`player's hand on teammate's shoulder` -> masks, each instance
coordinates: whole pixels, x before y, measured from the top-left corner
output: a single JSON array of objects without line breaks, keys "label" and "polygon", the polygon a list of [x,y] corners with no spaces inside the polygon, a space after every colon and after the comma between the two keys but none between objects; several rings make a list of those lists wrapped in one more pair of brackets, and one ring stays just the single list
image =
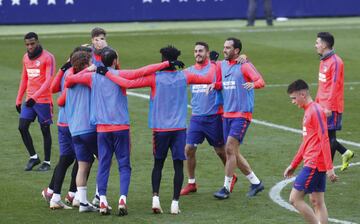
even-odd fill
[{"label": "player's hand on teammate's shoulder", "polygon": [[105,76],[105,75],[108,71],[108,69],[106,67],[102,66],[96,68],[96,73],[101,75]]},{"label": "player's hand on teammate's shoulder", "polygon": [[87,71],[92,72],[96,71],[97,69],[96,65],[94,64],[90,65],[88,68],[87,66]]},{"label": "player's hand on teammate's shoulder", "polygon": [[177,67],[182,69],[182,67],[183,69],[185,65],[182,61],[178,60],[172,60],[174,61],[169,61],[169,63],[170,67],[174,67],[173,68]]},{"label": "player's hand on teammate's shoulder", "polygon": [[247,56],[248,55],[242,54],[240,55],[239,56],[239,57],[234,60],[238,63],[236,64],[243,64],[249,62],[249,60]]},{"label": "player's hand on teammate's shoulder", "polygon": [[60,69],[64,72],[70,68],[71,67],[72,67],[71,63],[72,62],[68,61],[63,65],[62,66]]}]

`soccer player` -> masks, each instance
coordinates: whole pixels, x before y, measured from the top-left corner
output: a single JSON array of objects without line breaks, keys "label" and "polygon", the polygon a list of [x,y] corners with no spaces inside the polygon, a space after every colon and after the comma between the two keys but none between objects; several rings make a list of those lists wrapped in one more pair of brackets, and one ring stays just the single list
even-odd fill
[{"label": "soccer player", "polygon": [[183,181],[183,160],[186,159],[184,151],[186,140],[186,126],[187,104],[187,85],[192,84],[210,84],[214,77],[215,71],[215,65],[212,65],[207,74],[203,76],[192,73],[188,71],[177,71],[175,66],[182,67],[185,65],[177,59],[180,54],[179,50],[172,46],[161,48],[162,61],[170,61],[170,66],[162,71],[134,80],[128,80],[118,76],[113,75],[104,68],[98,68],[100,74],[106,74],[107,77],[124,88],[130,88],[151,87],[150,105],[149,112],[149,126],[153,131],[153,145],[154,165],[152,173],[152,187],[153,191],[152,208],[153,212],[157,214],[163,212],[160,204],[159,191],[163,166],[169,149],[171,149],[173,162],[174,171],[173,188],[174,186],[173,199],[171,204],[170,213],[175,215],[180,213],[179,204],[179,200],[181,188]]},{"label": "soccer player", "polygon": [[344,67],[342,59],[336,54],[333,48],[334,44],[334,39],[333,35],[327,32],[319,32],[317,36],[315,47],[317,52],[320,56],[319,76],[318,89],[315,101],[323,107],[327,118],[328,134],[330,139],[331,151],[332,160],[333,159],[336,151],[342,154],[342,163],[341,172],[348,168],[350,159],[354,157],[354,152],[345,148],[342,144],[337,141],[336,136],[336,131],[341,130],[342,126],[342,114],[344,110]]},{"label": "soccer player", "polygon": [[[83,74],[68,77],[66,81],[66,85],[83,84],[91,88],[92,92],[91,105],[92,105],[91,122],[96,125],[98,136],[99,164],[97,178],[97,182],[100,198],[100,213],[105,215],[110,214],[111,208],[108,204],[106,196],[108,180],[111,166],[112,155],[115,154],[118,163],[120,178],[120,195],[118,207],[118,216],[128,215],[126,202],[131,175],[130,156],[130,135],[129,131],[130,127],[126,89],[122,88],[107,78],[92,72],[88,72]],[[107,46],[101,53],[102,58],[102,62],[111,72],[116,74],[121,77],[132,79],[138,78],[144,75],[153,73],[169,66],[168,62],[150,65],[134,70],[115,70],[118,57],[116,52]]]},{"label": "soccer player", "polygon": [[[196,154],[197,146],[203,142],[205,138],[211,146],[213,146],[216,153],[224,165],[226,164],[226,158],[222,127],[222,117],[223,109],[221,99],[221,91],[213,91],[207,94],[207,84],[200,84],[196,85],[191,85],[190,87],[192,95],[191,103],[192,109],[192,114],[187,132],[185,151],[187,160],[188,183],[181,191],[180,195],[187,195],[191,192],[197,192],[197,186],[195,178]],[[195,42],[194,55],[196,64],[185,70],[193,73],[205,75],[209,71],[211,63],[210,61],[216,61],[218,55],[215,51],[210,54],[208,44],[204,42]],[[236,175],[233,175],[233,181],[230,188],[230,193],[237,179]],[[215,76],[213,82],[217,81]]]},{"label": "soccer player", "polygon": [[[106,39],[106,32],[103,28],[99,27],[96,27],[91,30],[91,38],[92,58],[92,65],[93,63],[96,67],[103,66],[104,66],[101,59],[101,53],[104,48],[108,46]],[[91,203],[97,207],[101,206],[100,205],[100,198],[98,190],[98,186],[96,184],[96,189],[94,197]],[[116,68],[119,69],[119,67],[117,64]]]},{"label": "soccer player", "polygon": [[92,47],[91,45],[92,51],[92,62],[96,67],[103,66],[104,66],[101,59],[101,53],[103,48],[106,47],[107,47],[106,35],[106,31],[102,28],[98,27],[96,27],[92,29],[91,33],[91,37]]},{"label": "soccer player", "polygon": [[[332,163],[328,133],[327,132],[327,125],[325,113],[319,104],[312,101],[307,83],[302,80],[296,80],[288,86],[287,92],[290,96],[291,102],[300,108],[304,109],[305,112],[303,120],[303,141],[298,151],[290,165],[284,170],[284,178],[290,178],[299,164],[304,160],[304,166],[296,178],[289,198],[290,202],[300,213],[308,223],[317,224],[323,224],[328,223],[328,214],[324,198],[326,182],[326,174],[333,183],[337,180]],[[304,200],[306,194],[310,194],[310,200],[313,206],[313,210]]]},{"label": "soccer player", "polygon": [[[79,207],[79,201],[75,199],[76,187],[76,176],[78,169],[78,165],[75,156],[75,151],[73,145],[72,140],[67,121],[64,107],[59,107],[58,120],[57,124],[58,128],[59,151],[60,157],[58,163],[55,168],[49,186],[42,191],[42,195],[50,204],[50,209],[70,209],[71,207],[66,206],[61,200],[61,190],[65,175],[68,168],[75,160],[72,171],[70,186],[69,191],[65,197],[65,201],[70,205]],[[71,63],[69,61],[63,65],[53,80],[51,85],[51,89],[52,93],[56,93],[64,91],[65,78],[68,74],[73,72]],[[72,53],[71,52],[70,58],[76,52],[82,51],[91,52],[90,48],[80,46],[82,47],[76,47]]]},{"label": "soccer player", "polygon": [[225,175],[224,186],[213,195],[219,199],[227,199],[230,195],[230,186],[232,182],[233,174],[236,167],[238,167],[251,183],[250,189],[246,195],[251,198],[264,189],[263,184],[254,173],[246,159],[240,154],[239,149],[252,118],[254,103],[254,89],[264,88],[265,84],[263,78],[253,65],[249,62],[242,64],[236,63],[235,59],[239,57],[242,47],[241,40],[234,38],[229,38],[225,41],[223,51],[225,60],[218,63],[220,67],[219,71],[222,77],[222,81],[214,84],[210,85],[209,89],[222,89],[224,103],[223,126],[226,156]]},{"label": "soccer player", "polygon": [[[91,91],[87,86],[81,85],[70,86],[66,84],[66,78],[65,81],[65,87],[67,88],[58,99],[59,106],[65,106],[65,113],[67,117],[69,128],[71,134],[76,156],[78,163],[78,170],[76,178],[76,182],[79,199],[80,201],[79,212],[95,212],[99,210],[87,201],[87,179],[94,159],[94,155],[98,156],[96,127],[90,123],[90,112],[91,104],[90,100],[91,96]],[[73,72],[68,74],[67,78],[87,68],[89,71],[95,67],[93,66],[89,67],[91,64],[91,53],[82,51],[73,54],[70,61],[71,63]]]},{"label": "soccer player", "polygon": [[[43,137],[44,143],[44,160],[40,167],[36,170],[41,171],[46,171],[50,170],[51,145],[52,143],[50,128],[50,124],[52,123],[52,100],[50,88],[52,76],[54,75],[55,69],[55,60],[53,55],[41,47],[37,34],[33,32],[30,32],[25,35],[24,40],[27,51],[23,58],[23,65],[22,74],[16,101],[16,109],[20,115],[19,124],[19,130],[23,141],[30,156],[30,158],[25,168],[25,171],[29,171],[41,162],[39,157],[34,148],[33,142],[29,130],[30,125],[38,116],[38,120]],[[22,103],[22,99],[26,91],[26,99],[24,103]]]}]

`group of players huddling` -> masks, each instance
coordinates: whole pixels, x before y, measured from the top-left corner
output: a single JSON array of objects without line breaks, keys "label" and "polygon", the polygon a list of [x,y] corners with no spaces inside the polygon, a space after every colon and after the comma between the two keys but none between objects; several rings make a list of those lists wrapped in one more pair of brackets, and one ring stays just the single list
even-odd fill
[{"label": "group of players huddling", "polygon": [[[174,170],[173,189],[173,198],[170,208],[170,214],[180,214],[179,197],[198,191],[195,176],[197,146],[206,139],[224,164],[225,175],[224,184],[213,196],[219,199],[228,199],[237,181],[235,171],[237,167],[251,183],[247,196],[252,197],[264,190],[264,184],[255,174],[247,161],[240,152],[240,146],[251,122],[254,105],[254,90],[265,87],[265,82],[260,74],[245,55],[240,55],[242,44],[238,38],[229,38],[225,40],[223,50],[224,60],[217,61],[219,54],[214,51],[210,52],[208,44],[202,41],[196,42],[194,48],[195,64],[183,70],[184,63],[178,60],[181,51],[170,45],[160,49],[162,62],[131,70],[120,69],[117,52],[107,45],[105,30],[96,26],[91,32],[92,45],[83,45],[75,48],[66,63],[62,66],[54,78],[55,60],[52,54],[41,47],[37,34],[32,32],[25,35],[24,39],[27,51],[23,58],[22,76],[16,101],[16,108],[20,115],[19,130],[30,157],[24,170],[29,171],[42,162],[35,151],[29,129],[30,125],[37,116],[44,139],[44,160],[37,171],[50,171],[51,134],[49,129],[52,122],[52,93],[60,93],[57,102],[59,109],[57,125],[60,157],[48,186],[42,191],[42,195],[50,205],[50,209],[70,209],[79,206],[79,212],[99,212],[103,214],[110,214],[112,209],[109,205],[106,196],[112,157],[115,153],[120,177],[118,215],[122,216],[127,215],[127,198],[131,176],[130,153],[130,125],[126,90],[133,88],[151,87],[148,120],[148,124],[153,133],[153,149],[154,163],[152,173],[152,209],[155,214],[163,213],[160,203],[159,191],[163,167],[169,149],[171,149]],[[332,181],[336,181],[337,177],[333,170],[332,160],[337,149],[343,155],[342,171],[346,169],[355,153],[343,147],[336,139],[336,130],[341,130],[341,117],[343,110],[343,63],[333,50],[334,39],[331,34],[324,32],[318,34],[316,48],[321,57],[318,94],[314,103],[311,99],[307,84],[302,80],[298,80],[289,85],[288,93],[293,103],[305,109],[304,126],[304,141],[292,163],[284,172],[284,177],[290,177],[300,162],[304,160],[304,167],[295,181],[290,201],[310,223],[327,221],[327,213],[324,200],[326,172]],[[96,195],[90,204],[87,198],[87,181],[94,160],[99,161],[96,180]],[[61,199],[61,190],[66,171],[73,164],[70,186],[64,203]],[[186,124],[187,108],[187,86],[190,86],[192,113],[188,129]],[[188,184],[183,188],[183,160],[187,160]],[[314,202],[314,212],[304,201],[304,197],[308,192]],[[26,101],[21,101],[26,91]]]}]

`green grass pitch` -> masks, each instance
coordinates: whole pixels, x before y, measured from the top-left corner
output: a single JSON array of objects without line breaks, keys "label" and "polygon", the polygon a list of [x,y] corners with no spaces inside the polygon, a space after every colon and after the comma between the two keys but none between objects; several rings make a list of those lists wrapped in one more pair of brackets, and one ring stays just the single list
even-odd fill
[{"label": "green grass pitch", "polygon": [[[283,179],[282,174],[297,150],[301,140],[301,135],[257,124],[251,124],[241,150],[250,163],[253,169],[265,184],[266,190],[251,200],[245,197],[249,184],[237,169],[239,180],[229,200],[221,201],[217,200],[211,195],[223,185],[224,170],[221,163],[210,146],[206,143],[200,146],[197,153],[198,162],[196,172],[196,176],[199,187],[197,194],[180,198],[181,215],[173,216],[169,214],[172,192],[172,182],[173,172],[171,159],[166,160],[160,192],[161,203],[165,213],[161,215],[152,215],[151,207],[152,133],[147,127],[148,100],[129,95],[129,106],[131,122],[132,154],[132,177],[128,199],[129,215],[123,218],[115,215],[103,217],[98,214],[79,214],[77,210],[67,211],[51,211],[40,195],[42,189],[48,185],[52,172],[41,173],[22,171],[28,156],[17,129],[18,115],[15,109],[15,102],[21,71],[21,60],[24,52],[23,35],[30,31],[38,32],[43,47],[55,55],[58,68],[63,64],[74,47],[90,41],[89,31],[98,24],[108,30],[108,43],[118,51],[122,68],[133,68],[160,61],[159,48],[171,43],[182,51],[180,58],[187,65],[193,65],[193,47],[195,42],[201,40],[208,42],[211,48],[221,52],[225,38],[232,36],[240,38],[243,44],[243,51],[262,74],[268,86],[256,92],[254,119],[300,129],[302,120],[303,112],[291,104],[286,92],[286,85],[299,77],[310,83],[317,83],[319,59],[315,51],[314,46],[317,32],[330,31],[335,35],[335,51],[343,58],[345,65],[345,112],[343,118],[343,130],[338,133],[338,138],[360,143],[360,123],[359,119],[360,103],[359,53],[360,25],[360,18],[329,19],[331,18],[294,20],[284,23],[277,22],[272,28],[264,26],[260,20],[255,28],[245,28],[245,21],[236,20],[232,21],[96,24],[63,25],[11,26],[0,26],[0,103],[1,107],[0,112],[0,223],[196,223],[304,223],[300,215],[282,208],[271,200],[268,194],[271,187]],[[328,183],[326,199],[330,218],[360,223],[359,166],[354,166],[343,172],[336,170],[341,179],[335,184]],[[113,208],[117,208],[118,192],[117,162],[113,161],[108,190],[108,201]],[[42,137],[36,121],[31,127],[31,131],[37,152],[43,159]],[[57,129],[53,124],[52,168],[57,162],[58,154]],[[94,194],[96,165],[89,179],[89,199]],[[352,162],[359,162],[360,151],[358,146],[345,145],[357,154]],[[289,185],[281,192],[282,197],[287,200],[291,186]],[[69,171],[63,187],[63,196],[68,191]],[[148,88],[131,91],[146,94],[150,93]],[[317,88],[315,84],[310,86],[313,97]],[[340,155],[336,154],[335,164],[341,164]],[[54,122],[57,118],[57,109],[55,105]],[[187,182],[186,168],[184,183]]]}]

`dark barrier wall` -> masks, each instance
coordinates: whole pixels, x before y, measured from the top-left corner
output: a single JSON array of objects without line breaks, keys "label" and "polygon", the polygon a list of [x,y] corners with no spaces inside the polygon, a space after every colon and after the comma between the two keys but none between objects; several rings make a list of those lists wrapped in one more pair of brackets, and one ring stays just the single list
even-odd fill
[{"label": "dark barrier wall", "polygon": [[[233,19],[246,18],[247,0],[102,0],[104,1],[96,0],[0,0],[0,24],[21,24],[44,23],[61,23],[84,22],[114,22],[137,21],[184,20],[228,19]],[[307,17],[330,16],[360,16],[360,0],[273,0],[273,11],[275,17]],[[262,0],[259,0],[258,16],[262,17]]]}]

